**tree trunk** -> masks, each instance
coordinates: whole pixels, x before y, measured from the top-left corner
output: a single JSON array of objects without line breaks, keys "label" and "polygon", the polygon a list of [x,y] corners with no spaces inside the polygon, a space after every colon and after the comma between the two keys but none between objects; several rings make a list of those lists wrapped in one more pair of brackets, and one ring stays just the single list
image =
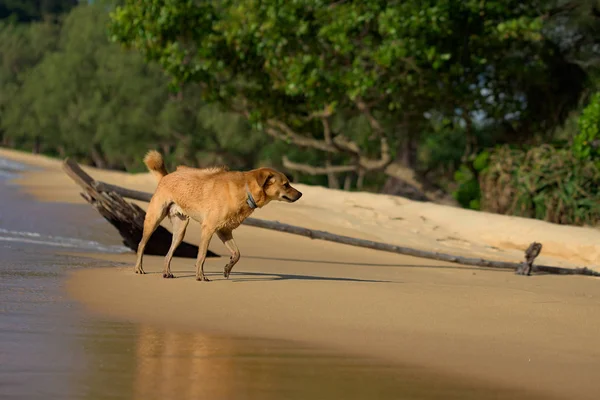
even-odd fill
[{"label": "tree trunk", "polygon": [[[339,181],[335,173],[330,170],[329,170],[327,174],[328,182],[328,187],[332,189],[339,189],[340,187]],[[331,158],[329,154],[327,156],[327,160],[325,164],[327,168],[331,168],[332,164],[331,163]]]},{"label": "tree trunk", "polygon": [[361,169],[360,171],[359,169],[356,186],[358,191],[360,191],[363,189],[364,183],[365,171]]},{"label": "tree trunk", "polygon": [[34,139],[34,143],[33,148],[32,150],[33,154],[40,154],[41,150],[41,139],[40,137],[36,135]]},{"label": "tree trunk", "polygon": [[351,189],[353,174],[351,173],[347,173],[344,180],[343,190],[348,191]]},{"label": "tree trunk", "polygon": [[[394,174],[388,173],[388,177],[381,191],[382,193],[400,196],[417,201],[429,201],[433,200],[427,195],[426,190],[428,186],[423,177],[421,177],[413,170],[416,163],[416,155],[414,142],[415,140],[410,121],[410,117],[406,116],[404,120],[398,128],[398,136],[403,139],[398,143],[396,159],[391,167],[395,167],[397,172],[403,169],[402,174]],[[392,168],[388,168],[391,172]]]},{"label": "tree trunk", "polygon": [[477,146],[477,138],[473,130],[473,126],[472,119],[468,110],[465,107],[463,110],[464,115],[463,118],[465,122],[465,136],[466,140],[464,152],[463,157],[463,162],[467,164],[472,155],[476,152]]},{"label": "tree trunk", "polygon": [[97,168],[104,169],[106,168],[106,163],[100,151],[98,150],[96,145],[92,145],[90,155],[94,164]]}]

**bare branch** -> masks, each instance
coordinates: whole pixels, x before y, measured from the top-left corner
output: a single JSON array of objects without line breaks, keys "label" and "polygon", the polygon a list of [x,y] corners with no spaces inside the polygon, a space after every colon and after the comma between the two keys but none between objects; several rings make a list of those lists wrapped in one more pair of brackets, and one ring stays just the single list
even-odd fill
[{"label": "bare branch", "polygon": [[380,141],[380,158],[376,160],[367,157],[361,156],[359,159],[359,164],[364,170],[370,171],[381,170],[385,168],[393,161],[390,152],[389,146],[386,138],[381,136]]},{"label": "bare branch", "polygon": [[360,97],[355,98],[355,103],[360,112],[365,115],[373,131],[377,136],[381,136],[383,133],[383,129],[381,125],[377,119],[372,115],[370,108]]},{"label": "bare branch", "polygon": [[318,118],[321,119],[328,118],[332,116],[333,114],[333,106],[329,103],[323,110],[314,112],[303,118],[303,120],[308,121],[310,121]]},{"label": "bare branch", "polygon": [[333,139],[333,143],[339,150],[359,156],[361,152],[360,147],[354,142],[350,140],[342,134],[337,134]]},{"label": "bare branch", "polygon": [[330,153],[338,153],[339,151],[335,146],[325,143],[324,141],[301,135],[295,132],[284,123],[276,120],[271,119],[267,122],[269,126],[265,130],[266,133],[275,138],[286,141],[290,141],[297,146],[315,149]]},{"label": "bare branch", "polygon": [[282,160],[285,168],[315,176],[318,175],[323,175],[347,172],[356,171],[358,166],[352,165],[328,166],[326,167],[317,167],[306,164],[296,163],[290,160],[285,156],[284,156]]},{"label": "bare branch", "polygon": [[384,173],[388,176],[401,180],[413,186],[425,194],[425,189],[423,185],[419,180],[414,170],[405,166],[397,162],[395,162],[390,164],[385,168]]},{"label": "bare branch", "polygon": [[[376,119],[371,117],[371,122],[373,129],[378,130],[378,136],[380,140],[380,159],[372,159],[365,155],[358,144],[340,134],[333,137],[329,119],[332,112],[332,107],[326,107],[324,111],[310,115],[313,117],[320,116],[323,126],[324,140],[316,139],[307,134],[299,134],[283,121],[273,118],[267,120],[265,132],[274,138],[290,142],[296,146],[315,149],[327,153],[326,167],[314,167],[307,165],[295,163],[286,158],[283,165],[290,169],[313,175],[327,174],[331,183],[338,180],[334,178],[336,173],[364,170],[366,172],[385,169],[392,161],[388,143],[383,134],[381,126]],[[355,164],[351,166],[332,166],[330,154],[336,154],[341,152],[347,153],[355,158]],[[361,100],[360,107],[370,116],[368,107]]]},{"label": "bare branch", "polygon": [[[265,130],[272,137],[283,140],[288,140],[298,146],[311,148],[323,151],[332,154],[342,151],[356,157],[358,165],[367,171],[382,170],[393,161],[392,160],[388,143],[385,137],[380,137],[380,153],[381,155],[379,159],[372,159],[364,155],[363,152],[357,144],[343,135],[338,135],[330,139],[331,132],[328,123],[324,118],[324,133],[326,136],[326,141],[315,139],[296,133],[283,122],[272,119],[267,122],[272,126]],[[329,139],[332,143],[328,143]]]}]

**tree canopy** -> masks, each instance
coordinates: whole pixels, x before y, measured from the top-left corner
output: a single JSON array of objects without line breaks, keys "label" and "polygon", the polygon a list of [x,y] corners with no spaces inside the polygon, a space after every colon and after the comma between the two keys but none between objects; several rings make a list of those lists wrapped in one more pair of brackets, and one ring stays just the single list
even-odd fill
[{"label": "tree canopy", "polygon": [[[521,125],[534,129],[551,119],[554,124],[564,119],[564,112],[557,118],[558,106],[567,111],[577,104],[584,75],[577,66],[567,63],[543,31],[544,19],[550,9],[544,1],[369,1],[361,2],[310,0],[296,1],[263,0],[221,1],[153,0],[143,2],[127,0],[112,13],[112,39],[140,51],[147,61],[157,62],[171,79],[172,86],[179,89],[190,83],[199,83],[204,99],[244,115],[258,128],[274,137],[302,147],[324,152],[327,162],[323,165],[309,165],[306,159],[283,161],[286,167],[313,174],[355,171],[359,177],[369,172],[384,172],[392,176],[402,176],[393,160],[411,151],[418,132],[432,113],[450,123],[458,121],[466,126],[466,154],[474,151],[477,145],[472,126],[476,118],[515,130]],[[550,91],[571,91],[573,96],[561,96],[559,104],[542,103],[537,98]],[[345,121],[364,120],[368,127],[352,136]],[[574,75],[568,83],[554,79],[570,67]],[[404,155],[405,165],[411,159]]]},{"label": "tree canopy", "polygon": [[169,155],[169,162],[183,162],[197,164],[225,163],[239,167],[251,167],[259,156],[252,143],[261,140],[258,134],[252,134],[250,125],[240,117],[222,113],[201,101],[194,87],[189,87],[178,97],[169,92],[166,79],[157,65],[147,65],[137,53],[122,51],[108,40],[107,32],[108,14],[100,5],[76,7],[59,25],[49,22],[34,23],[28,26],[5,25],[0,31],[0,46],[3,62],[0,123],[3,142],[18,147],[34,148],[40,152],[64,156],[69,155],[101,167],[137,170],[143,168],[141,160],[148,147],[158,147]]}]

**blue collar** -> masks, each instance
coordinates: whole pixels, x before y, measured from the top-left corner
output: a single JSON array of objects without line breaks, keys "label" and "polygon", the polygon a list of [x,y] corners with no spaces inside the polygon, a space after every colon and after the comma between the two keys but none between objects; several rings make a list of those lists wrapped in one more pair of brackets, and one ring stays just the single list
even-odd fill
[{"label": "blue collar", "polygon": [[251,209],[256,209],[257,207],[257,205],[252,195],[249,190],[248,186],[246,183],[246,187],[247,197],[246,202],[250,208]]}]

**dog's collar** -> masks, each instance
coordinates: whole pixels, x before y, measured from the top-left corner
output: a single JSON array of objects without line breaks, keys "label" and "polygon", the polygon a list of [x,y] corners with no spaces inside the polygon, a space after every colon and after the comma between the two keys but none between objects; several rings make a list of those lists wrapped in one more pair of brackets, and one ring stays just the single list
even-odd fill
[{"label": "dog's collar", "polygon": [[246,191],[247,195],[246,202],[250,208],[251,209],[256,209],[257,207],[257,205],[249,189],[247,183],[246,186]]}]

